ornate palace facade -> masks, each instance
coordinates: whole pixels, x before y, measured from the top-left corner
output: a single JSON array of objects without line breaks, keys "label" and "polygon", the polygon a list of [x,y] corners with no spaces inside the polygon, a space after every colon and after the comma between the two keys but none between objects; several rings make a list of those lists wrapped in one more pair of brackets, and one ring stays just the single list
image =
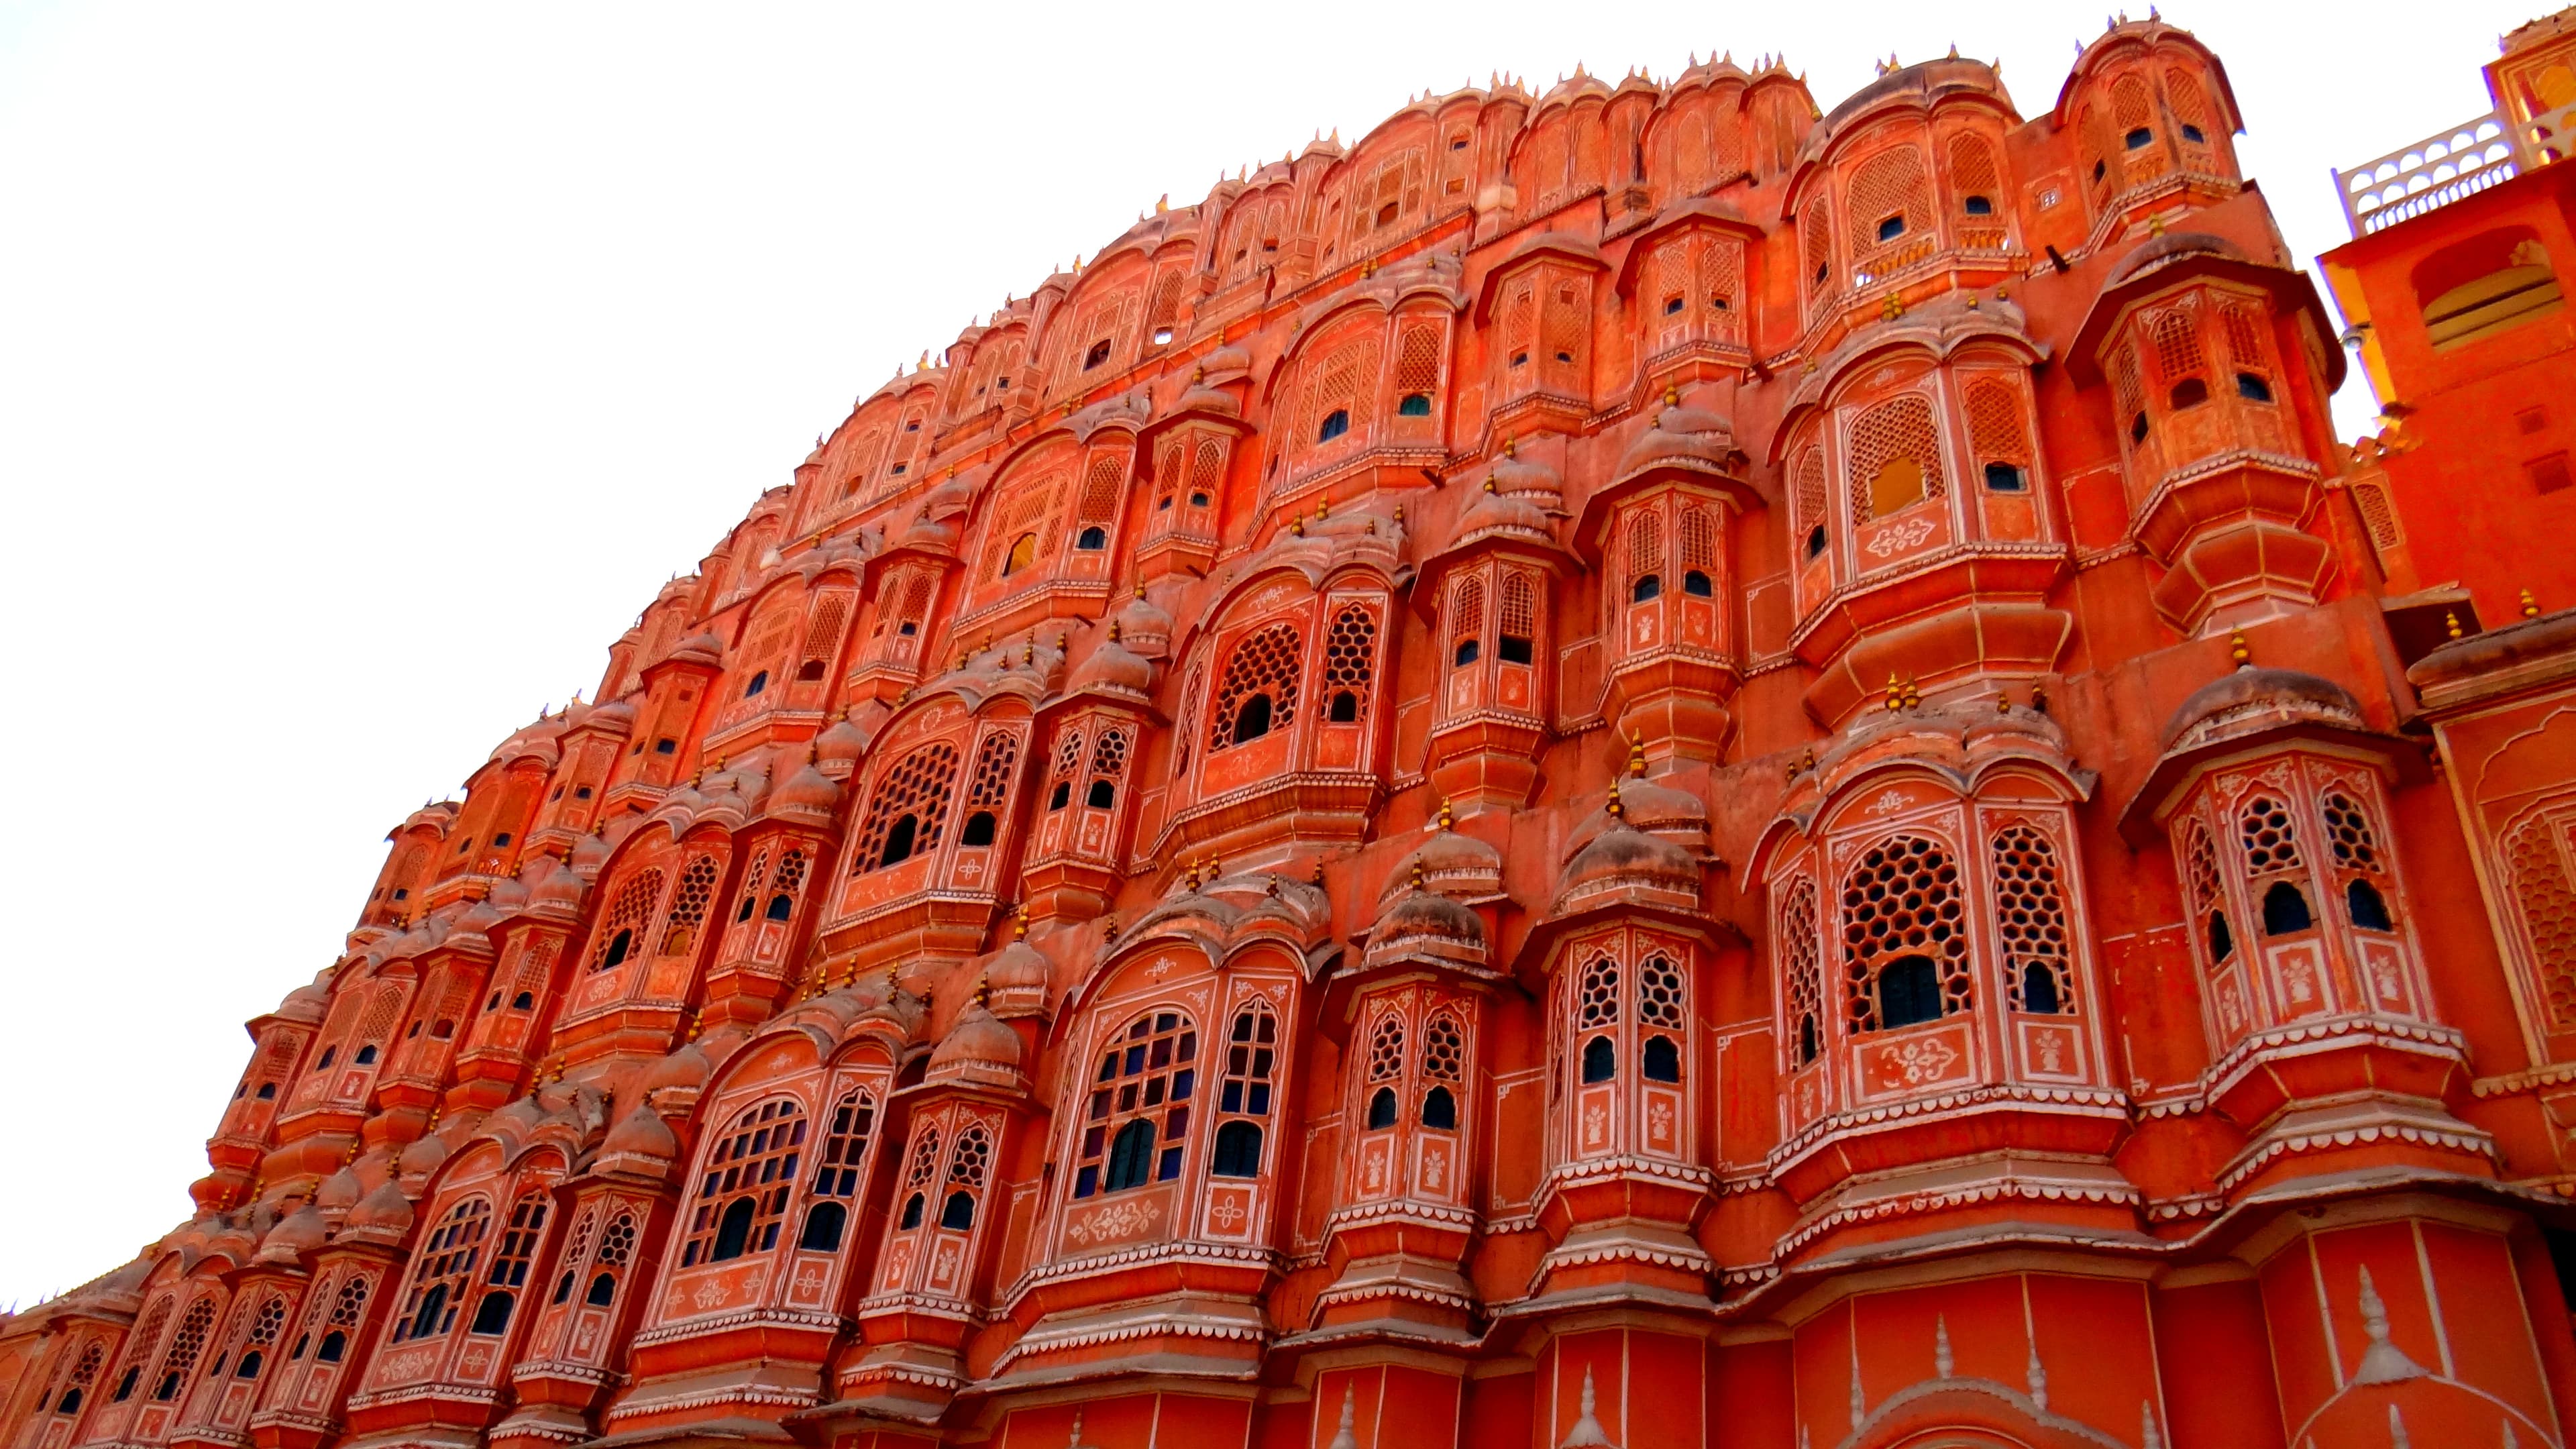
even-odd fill
[{"label": "ornate palace facade", "polygon": [[[344,953],[259,1019],[187,1220],[130,1264],[0,1324],[0,1431],[10,1449],[544,1449],[579,1444],[1315,1449],[2566,1444],[2576,1358],[2560,1264],[2576,1258],[2576,611],[2567,478],[2576,167],[2552,167],[2576,32],[2544,21],[2510,39],[2491,133],[2352,173],[2357,239],[2330,259],[2346,340],[2237,165],[2238,105],[2214,56],[2154,19],[2099,36],[2035,119],[1972,59],[1894,67],[1826,114],[1779,64],[1426,95],[1350,146],[1322,141],[1139,224],[869,396],[615,643],[595,697],[511,733],[448,802],[403,820]],[[2388,402],[2385,432],[2353,449],[2327,417],[2352,341]]]}]

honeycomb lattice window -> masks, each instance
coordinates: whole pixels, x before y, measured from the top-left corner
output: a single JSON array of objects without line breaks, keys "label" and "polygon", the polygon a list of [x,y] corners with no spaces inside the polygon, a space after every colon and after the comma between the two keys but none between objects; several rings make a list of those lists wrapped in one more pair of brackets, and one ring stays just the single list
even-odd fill
[{"label": "honeycomb lattice window", "polygon": [[2079,112],[2078,127],[2091,196],[2097,209],[2121,183],[2120,161],[2113,145],[2107,119],[2094,107],[2086,106]]},{"label": "honeycomb lattice window", "polygon": [[1587,965],[1580,979],[1577,995],[1578,1025],[1586,1029],[1616,1024],[1620,1018],[1619,991],[1619,968],[1615,961],[1604,955]]},{"label": "honeycomb lattice window", "polygon": [[1192,466],[1190,485],[1195,495],[1203,495],[1212,500],[1222,479],[1225,454],[1224,444],[1213,436],[1199,441]]},{"label": "honeycomb lattice window", "polygon": [[662,871],[646,869],[636,872],[611,900],[607,914],[600,918],[600,937],[590,951],[590,969],[609,969],[608,951],[614,951],[620,931],[639,931],[652,916],[652,908],[662,902]]},{"label": "honeycomb lattice window", "polygon": [[1729,239],[1710,239],[1699,255],[1700,307],[1722,318],[1717,331],[1721,337],[1731,339],[1740,336],[1738,297],[1741,292],[1740,245]]},{"label": "honeycomb lattice window", "polygon": [[1107,729],[1100,734],[1092,750],[1089,773],[1096,779],[1117,779],[1121,774],[1129,752],[1129,738],[1125,730]]},{"label": "honeycomb lattice window", "polygon": [[660,948],[661,955],[678,955],[687,952],[695,942],[698,929],[704,920],[720,875],[720,868],[712,856],[700,855],[693,858],[683,870],[668,914]]},{"label": "honeycomb lattice window", "polygon": [[[95,1384],[104,1363],[104,1351],[101,1343],[94,1338],[83,1343],[58,1396],[48,1390],[48,1401],[57,1413],[75,1413],[80,1402]],[[282,1300],[271,1299],[282,1308]]]},{"label": "honeycomb lattice window", "polygon": [[2328,834],[2328,843],[2336,864],[2344,869],[2380,872],[2383,868],[2380,850],[2368,810],[2341,789],[2330,789],[2321,798],[2321,811]]},{"label": "honeycomb lattice window", "polygon": [[1469,576],[1458,580],[1452,589],[1449,631],[1453,660],[1461,659],[1457,649],[1462,643],[1482,637],[1485,620],[1485,587],[1481,577]]},{"label": "honeycomb lattice window", "polygon": [[1532,314],[1535,310],[1535,291],[1533,282],[1523,279],[1512,284],[1506,293],[1503,309],[1504,322],[1502,355],[1508,367],[1518,367],[1527,361],[1526,354],[1532,342]]},{"label": "honeycomb lattice window", "polygon": [[2161,312],[2150,324],[2160,378],[2167,386],[2205,371],[2206,362],[2197,327],[2197,320],[2191,311],[2178,307]]},{"label": "honeycomb lattice window", "polygon": [[[682,1260],[683,1266],[774,1248],[799,1168],[809,1124],[800,1105],[792,1099],[776,1098],[745,1110],[735,1118],[702,1167]],[[743,1199],[750,1203],[746,1230],[732,1205]],[[730,1215],[738,1225],[729,1231],[725,1225]]]},{"label": "honeycomb lattice window", "polygon": [[1850,251],[1856,266],[1866,268],[1933,235],[1936,221],[1920,152],[1908,144],[1875,155],[1855,169],[1848,189],[1846,209]]},{"label": "honeycomb lattice window", "polygon": [[1993,874],[2000,953],[2003,959],[2007,996],[2014,1010],[2067,1012],[2074,1009],[2070,938],[2056,847],[2035,826],[2014,825],[1996,833],[1992,843]]},{"label": "honeycomb lattice window", "polygon": [[898,633],[902,632],[902,625],[908,624],[917,625],[925,619],[930,605],[932,583],[927,574],[916,573],[911,579],[902,596],[902,602],[897,615]]},{"label": "honeycomb lattice window", "polygon": [[2230,303],[2218,308],[2230,359],[2238,368],[2267,373],[2270,369],[2267,352],[2261,340],[2264,324],[2253,308],[2247,305]]},{"label": "honeycomb lattice window", "polygon": [[1801,242],[1803,267],[1801,277],[1812,307],[1823,302],[1832,294],[1832,247],[1830,215],[1825,200],[1819,195],[1802,211],[1797,226]]},{"label": "honeycomb lattice window", "polygon": [[1942,497],[1946,488],[1930,400],[1918,393],[1904,393],[1869,408],[1853,422],[1849,450],[1849,490],[1854,523],[1864,523],[1920,501]]},{"label": "honeycomb lattice window", "polygon": [[1799,457],[1794,468],[1794,492],[1795,524],[1801,530],[1809,529],[1823,522],[1826,514],[1826,471],[1823,449],[1809,446]]},{"label": "honeycomb lattice window", "polygon": [[1126,460],[1117,454],[1094,458],[1087,475],[1077,515],[1083,523],[1106,523],[1116,517],[1122,482],[1126,471]]},{"label": "honeycomb lattice window", "polygon": [[402,987],[389,981],[376,989],[370,1001],[368,1011],[353,1039],[362,1044],[381,1044],[390,1036],[400,1016],[403,999]]},{"label": "honeycomb lattice window", "polygon": [[1424,1076],[1431,1080],[1456,1083],[1462,1080],[1464,1073],[1463,1033],[1454,1017],[1444,1011],[1433,1014],[1423,1030],[1422,1067]]},{"label": "honeycomb lattice window", "polygon": [[2572,888],[2558,837],[2559,822],[2546,815],[2531,817],[2508,834],[2503,843],[2516,904],[2532,954],[2534,968],[2553,1024],[2562,1030],[2576,1026],[2576,888]]},{"label": "honeycomb lattice window", "polygon": [[1995,200],[2000,184],[1993,148],[1983,137],[1970,133],[1961,133],[1951,138],[1948,147],[1950,180],[1962,199],[1973,194]]},{"label": "honeycomb lattice window", "polygon": [[1536,591],[1532,575],[1523,570],[1511,569],[1504,572],[1499,593],[1498,634],[1507,639],[1531,640],[1535,633]]},{"label": "honeycomb lattice window", "polygon": [[1173,492],[1180,482],[1187,448],[1187,440],[1181,433],[1165,435],[1158,443],[1152,462],[1152,481],[1156,497],[1156,513],[1169,506]]},{"label": "honeycomb lattice window", "polygon": [[1820,1050],[1825,1026],[1821,998],[1821,967],[1817,931],[1817,893],[1812,879],[1795,879],[1785,896],[1777,926],[1777,940],[1788,1006],[1787,1030],[1784,1038],[1792,1069],[1811,1063]]},{"label": "honeycomb lattice window", "polygon": [[1053,778],[1069,778],[1077,771],[1082,756],[1084,741],[1083,733],[1078,729],[1068,729],[1058,739],[1052,771]]},{"label": "honeycomb lattice window", "polygon": [[844,1094],[837,1105],[811,1188],[816,1196],[846,1199],[854,1197],[876,1116],[875,1098],[864,1089],[854,1088]]},{"label": "honeycomb lattice window", "polygon": [[1683,976],[1668,957],[1658,954],[1647,958],[1637,969],[1638,1019],[1645,1026],[1680,1030],[1685,1024],[1686,1003]]},{"label": "honeycomb lattice window", "polygon": [[1396,389],[1405,394],[1431,391],[1437,384],[1440,364],[1441,330],[1437,324],[1409,325],[1400,334],[1396,372]]},{"label": "honeycomb lattice window", "polygon": [[1696,506],[1684,506],[1679,515],[1680,566],[1686,569],[1714,569],[1716,556],[1715,532],[1707,509]]},{"label": "honeycomb lattice window", "polygon": [[1376,616],[1357,604],[1344,606],[1335,616],[1327,636],[1323,691],[1330,707],[1328,718],[1340,719],[1343,708],[1338,698],[1346,693],[1353,697],[1348,707],[1354,719],[1364,717],[1373,676],[1374,648],[1377,629]]},{"label": "honeycomb lattice window", "polygon": [[736,920],[747,920],[751,918],[761,897],[768,859],[768,852],[765,846],[755,854],[743,876],[737,900]]},{"label": "honeycomb lattice window", "polygon": [[372,1278],[362,1274],[352,1276],[342,1284],[333,1302],[327,1326],[347,1329],[356,1327],[362,1320],[372,1285]]},{"label": "honeycomb lattice window", "polygon": [[998,513],[987,535],[982,575],[988,582],[1002,578],[1016,540],[1034,534],[1039,555],[1052,559],[1061,542],[1054,521],[1067,476],[1060,474],[1045,478],[1016,491],[1009,505]]},{"label": "honeycomb lattice window", "polygon": [[160,1336],[169,1319],[173,1305],[171,1298],[165,1297],[153,1304],[143,1317],[140,1329],[131,1335],[126,1342],[124,1363],[130,1368],[139,1367],[159,1345]]},{"label": "honeycomb lattice window", "polygon": [[1957,869],[1937,843],[1924,837],[1899,835],[1871,848],[1846,878],[1841,900],[1847,1021],[1854,1032],[1876,1031],[1881,1024],[1879,972],[1910,957],[1929,958],[1937,978],[1940,1015],[1970,1009],[1973,1004]]},{"label": "honeycomb lattice window", "polygon": [[2248,874],[2257,875],[2299,868],[2302,862],[2287,804],[2277,797],[2258,793],[2245,802],[2238,815],[2239,834]]},{"label": "honeycomb lattice window", "polygon": [[245,1347],[264,1350],[274,1345],[282,1332],[287,1314],[287,1300],[281,1295],[271,1294],[261,1304],[251,1323],[250,1329],[244,1340]]},{"label": "honeycomb lattice window", "polygon": [[1235,647],[1216,695],[1210,739],[1211,751],[1231,747],[1240,709],[1256,694],[1268,694],[1272,732],[1282,729],[1293,719],[1298,698],[1302,645],[1301,631],[1293,624],[1282,620],[1254,632]]},{"label": "honeycomb lattice window", "polygon": [[455,1204],[415,1251],[415,1274],[393,1331],[394,1339],[416,1339],[445,1333],[453,1324],[466,1286],[470,1281],[492,1218],[488,1202],[480,1197],[470,1197]]},{"label": "honeycomb lattice window", "polygon": [[958,1136],[949,1166],[948,1179],[949,1183],[979,1188],[986,1180],[992,1154],[992,1139],[987,1129],[979,1124],[970,1126]]},{"label": "honeycomb lattice window", "polygon": [[2402,543],[2402,537],[2396,516],[2383,487],[2376,483],[2356,482],[2348,485],[2355,505],[2362,518],[2374,546],[2384,549]]},{"label": "honeycomb lattice window", "polygon": [[162,1361],[162,1371],[153,1396],[157,1401],[175,1398],[178,1389],[192,1370],[210,1332],[215,1311],[213,1295],[205,1295],[196,1299],[183,1314]]},{"label": "honeycomb lattice window", "polygon": [[1158,345],[1154,340],[1159,331],[1176,323],[1183,287],[1187,279],[1186,268],[1175,267],[1156,280],[1145,318],[1145,337],[1148,348]]},{"label": "honeycomb lattice window", "polygon": [[802,850],[790,849],[780,860],[771,877],[770,889],[772,893],[792,896],[800,890],[809,865],[808,857]]},{"label": "honeycomb lattice window", "polygon": [[1311,386],[1303,422],[1295,441],[1302,447],[1312,447],[1318,439],[1323,420],[1336,411],[1348,412],[1348,430],[1339,436],[1355,438],[1365,429],[1370,417],[1371,384],[1377,376],[1377,342],[1372,338],[1358,338],[1326,357]]},{"label": "honeycomb lattice window", "polygon": [[1981,460],[2029,464],[2032,456],[2027,439],[2019,397],[2011,385],[1995,377],[1974,380],[1965,388],[1965,408],[1972,448]]},{"label": "honeycomb lattice window", "polygon": [[849,602],[845,594],[830,594],[821,599],[808,623],[799,673],[800,677],[820,678],[835,651],[848,618]]},{"label": "honeycomb lattice window", "polygon": [[622,1267],[631,1259],[638,1235],[635,1219],[628,1213],[620,1213],[602,1234],[600,1247],[595,1262],[603,1267]]},{"label": "honeycomb lattice window", "polygon": [[916,1140],[906,1179],[906,1188],[920,1188],[930,1183],[936,1176],[940,1153],[944,1139],[936,1125],[926,1128]]},{"label": "honeycomb lattice window", "polygon": [[998,807],[1007,796],[1017,758],[1019,743],[1017,735],[1003,731],[997,731],[986,735],[980,743],[967,801],[970,808]]},{"label": "honeycomb lattice window", "polygon": [[1367,1062],[1366,1080],[1371,1083],[1396,1080],[1402,1075],[1405,1033],[1402,1018],[1391,1012],[1379,1019],[1372,1030]]},{"label": "honeycomb lattice window", "polygon": [[1648,574],[1659,573],[1663,565],[1662,524],[1658,514],[1649,510],[1633,514],[1628,527],[1628,571],[1631,582]]},{"label": "honeycomb lattice window", "polygon": [[910,752],[880,779],[861,830],[853,874],[877,868],[884,862],[888,841],[900,820],[909,817],[916,822],[907,856],[924,853],[938,844],[960,764],[960,753],[953,742],[936,741]]},{"label": "honeycomb lattice window", "polygon": [[2215,848],[2207,829],[2195,820],[2187,828],[2185,849],[2186,877],[2196,915],[2220,908],[2223,900]]}]

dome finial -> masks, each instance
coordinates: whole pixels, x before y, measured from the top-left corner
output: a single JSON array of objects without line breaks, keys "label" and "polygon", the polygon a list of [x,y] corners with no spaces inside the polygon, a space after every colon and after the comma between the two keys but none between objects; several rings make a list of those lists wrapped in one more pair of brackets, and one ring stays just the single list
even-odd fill
[{"label": "dome finial", "polygon": [[1444,797],[1441,803],[1439,818],[1439,827],[1445,831],[1451,829],[1454,824],[1454,819],[1451,800]]},{"label": "dome finial", "polygon": [[1614,778],[1607,791],[1606,813],[1615,819],[1624,815],[1624,807],[1619,790],[1619,781]]},{"label": "dome finial", "polygon": [[1643,778],[1647,770],[1645,749],[1641,730],[1632,728],[1629,745],[1628,772],[1631,777]]},{"label": "dome finial", "polygon": [[2519,608],[2520,616],[2526,619],[2538,617],[2541,611],[2531,590],[2524,587],[2519,594]]},{"label": "dome finial", "polygon": [[2446,611],[2444,622],[2446,637],[2455,641],[2463,636],[2463,630],[2456,612]]},{"label": "dome finial", "polygon": [[1884,707],[1889,712],[1895,712],[1902,707],[1903,687],[1896,673],[1892,669],[1887,678]]},{"label": "dome finial", "polygon": [[2250,646],[2242,629],[2231,630],[2229,641],[2231,660],[2235,668],[2242,670],[2251,667],[2251,655]]}]

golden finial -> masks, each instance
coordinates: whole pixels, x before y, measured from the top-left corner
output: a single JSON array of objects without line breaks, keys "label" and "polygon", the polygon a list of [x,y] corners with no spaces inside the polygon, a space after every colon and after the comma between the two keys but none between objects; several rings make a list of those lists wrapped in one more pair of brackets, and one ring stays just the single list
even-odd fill
[{"label": "golden finial", "polygon": [[1418,892],[1423,889],[1424,881],[1424,873],[1421,861],[1417,858],[1411,865],[1411,884],[1413,889]]},{"label": "golden finial", "polygon": [[1027,902],[1023,901],[1018,904],[1015,910],[1015,918],[1014,941],[1025,941],[1029,931]]},{"label": "golden finial", "polygon": [[2241,669],[2250,667],[2251,656],[2250,645],[2241,629],[2231,631],[2229,641],[2231,661],[2236,668]]},{"label": "golden finial", "polygon": [[2012,706],[2008,694],[1999,691],[1997,698],[1997,714],[2009,714]]},{"label": "golden finial", "polygon": [[1884,706],[1887,711],[1894,712],[1902,707],[1903,689],[1897,674],[1891,671],[1887,680]]},{"label": "golden finial", "polygon": [[1118,642],[1121,638],[1121,628],[1117,619],[1113,618],[1108,623],[1107,639],[1111,642]]},{"label": "golden finial", "polygon": [[925,372],[931,369],[928,350],[924,349],[917,364],[917,371]]},{"label": "golden finial", "polygon": [[1503,453],[1506,458],[1516,458],[1516,451],[1517,443],[1515,438],[1506,437],[1503,444]]},{"label": "golden finial", "polygon": [[1646,759],[1641,730],[1632,728],[1629,745],[1628,772],[1631,777],[1642,778],[1646,773]]},{"label": "golden finial", "polygon": [[1445,831],[1451,829],[1454,824],[1454,819],[1451,801],[1444,797],[1441,803],[1439,818],[1440,828]]},{"label": "golden finial", "polygon": [[1192,376],[1193,385],[1203,383],[1205,379],[1205,369],[1203,365],[1195,366]]},{"label": "golden finial", "polygon": [[1154,210],[1156,215],[1165,215],[1170,209],[1167,192],[1158,198]]},{"label": "golden finial", "polygon": [[1319,496],[1314,511],[1314,516],[1317,521],[1322,521],[1327,515],[1327,498]]},{"label": "golden finial", "polygon": [[1317,888],[1322,888],[1325,884],[1325,865],[1322,857],[1318,856],[1314,863],[1310,878],[1310,883]]},{"label": "golden finial", "polygon": [[1400,526],[1405,522],[1405,511],[1403,503],[1399,502],[1394,507],[1394,522]]},{"label": "golden finial", "polygon": [[1491,494],[1497,492],[1497,484],[1495,476],[1489,473],[1482,481],[1481,490],[1486,493]]},{"label": "golden finial", "polygon": [[1138,582],[1134,589],[1134,597],[1139,600],[1147,598],[1147,591],[1144,583]]},{"label": "golden finial", "polygon": [[2160,237],[2165,233],[2166,228],[2163,216],[2159,215],[2149,218],[2148,229],[2150,237]]},{"label": "golden finial", "polygon": [[1034,661],[1034,643],[1033,639],[1024,642],[1023,655],[1023,666],[1032,665]]},{"label": "golden finial", "polygon": [[1615,777],[1607,789],[1606,813],[1615,818],[1623,816],[1624,806],[1619,793],[1619,782]]},{"label": "golden finial", "polygon": [[1889,322],[1896,321],[1904,315],[1905,307],[1900,297],[1892,291],[1883,298],[1881,306],[1882,321]]},{"label": "golden finial", "polygon": [[1195,891],[1200,884],[1198,864],[1194,861],[1188,864],[1185,881],[1187,890]]},{"label": "golden finial", "polygon": [[1290,532],[1294,535],[1300,537],[1304,536],[1303,517],[1292,516],[1290,520]]},{"label": "golden finial", "polygon": [[1668,383],[1663,393],[1663,400],[1666,407],[1678,407],[1680,401],[1677,387]]},{"label": "golden finial", "polygon": [[2462,637],[2463,631],[2456,613],[2446,611],[2444,622],[2446,636],[2450,639],[2456,640]]},{"label": "golden finial", "polygon": [[2528,619],[2538,617],[2541,611],[2530,589],[2524,587],[2519,594],[2519,610],[2521,617]]}]

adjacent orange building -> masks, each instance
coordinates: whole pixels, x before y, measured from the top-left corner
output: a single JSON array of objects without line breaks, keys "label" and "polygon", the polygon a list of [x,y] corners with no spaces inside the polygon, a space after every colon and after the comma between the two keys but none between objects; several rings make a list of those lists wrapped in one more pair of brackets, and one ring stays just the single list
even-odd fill
[{"label": "adjacent orange building", "polygon": [[[873,393],[614,644],[597,696],[513,732],[446,802],[403,820],[344,954],[261,1018],[186,1221],[134,1262],[0,1324],[0,1430],[11,1449],[549,1449],[563,1445],[1335,1449],[2566,1445],[2576,1404],[2576,609],[2573,437],[2576,166],[2555,166],[2576,89],[2576,10],[2507,37],[2491,116],[2342,175],[2356,236],[2327,257],[2332,319],[2237,164],[2238,106],[2215,56],[2159,20],[2112,27],[2027,121],[1988,65],[1954,56],[1890,70],[1825,114],[1779,63],[1424,96],[1350,146],[1323,141],[1149,218]],[[2328,421],[2350,344],[2386,405],[2383,432],[2351,448]]]}]

